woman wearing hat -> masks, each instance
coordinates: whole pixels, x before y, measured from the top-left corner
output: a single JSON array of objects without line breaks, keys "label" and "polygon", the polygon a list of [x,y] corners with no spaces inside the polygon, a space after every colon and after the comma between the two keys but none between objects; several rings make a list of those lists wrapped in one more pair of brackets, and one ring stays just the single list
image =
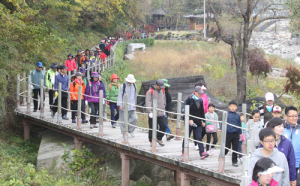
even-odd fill
[{"label": "woman wearing hat", "polygon": [[82,123],[88,123],[88,122],[85,118],[85,113],[84,115],[85,109],[84,98],[83,94],[85,93],[85,85],[83,80],[82,79],[82,73],[78,72],[74,75],[76,76],[74,81],[73,82],[72,81],[70,85],[71,103],[71,110],[73,110],[72,115],[72,123],[76,123],[75,115],[77,111],[78,99],[79,86],[82,86],[81,97],[81,115]]},{"label": "woman wearing hat", "polygon": [[[99,109],[99,100],[100,90],[103,90],[103,98],[105,98],[105,88],[103,84],[99,81],[101,76],[96,72],[93,72],[91,76],[91,78],[89,82],[88,81],[88,86],[86,87],[85,94],[87,95],[86,97],[86,101],[87,101],[89,106],[91,109],[91,110],[90,129],[97,128],[99,127],[97,126],[96,125],[96,116]],[[103,104],[102,102],[101,104]]]},{"label": "woman wearing hat", "polygon": [[[119,118],[119,109],[117,105],[118,97],[119,90],[120,86],[117,82],[119,80],[119,76],[118,78],[117,74],[112,74],[111,77],[111,82],[107,88],[107,98],[109,101],[110,108],[111,112],[111,124],[113,128],[116,128],[116,122]],[[115,115],[115,111],[117,112]]]},{"label": "woman wearing hat", "polygon": [[263,123],[264,123],[264,125],[273,117],[272,114],[273,109],[274,105],[274,94],[270,92],[268,92],[265,96],[265,101],[263,105],[259,107],[260,114],[260,118]]},{"label": "woman wearing hat", "polygon": [[71,71],[71,75],[73,75],[74,71],[75,68],[77,71],[77,66],[75,60],[74,61],[73,56],[74,55],[70,54],[69,53],[68,58],[65,63],[65,66],[68,68],[67,71]]}]

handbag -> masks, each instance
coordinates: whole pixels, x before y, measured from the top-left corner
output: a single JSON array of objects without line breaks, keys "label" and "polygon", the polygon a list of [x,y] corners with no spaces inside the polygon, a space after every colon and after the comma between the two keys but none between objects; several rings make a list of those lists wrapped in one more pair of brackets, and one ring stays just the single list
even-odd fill
[{"label": "handbag", "polygon": [[215,128],[215,126],[213,125],[206,125],[206,132],[214,132]]},{"label": "handbag", "polygon": [[246,139],[245,134],[243,132],[241,136],[241,141],[245,141]]}]

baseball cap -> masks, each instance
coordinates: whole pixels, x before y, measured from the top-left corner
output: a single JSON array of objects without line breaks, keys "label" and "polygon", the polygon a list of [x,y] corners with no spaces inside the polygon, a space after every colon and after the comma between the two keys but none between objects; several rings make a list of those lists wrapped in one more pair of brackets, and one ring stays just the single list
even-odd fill
[{"label": "baseball cap", "polygon": [[37,62],[36,66],[37,65],[39,67],[43,67],[42,62]]},{"label": "baseball cap", "polygon": [[268,92],[265,96],[266,101],[272,100],[273,102],[274,100],[274,94],[270,92]]},{"label": "baseball cap", "polygon": [[158,88],[164,89],[165,88],[164,81],[162,79],[158,79],[156,82],[156,84],[160,87]]},{"label": "baseball cap", "polygon": [[201,86],[196,86],[195,88],[195,92],[199,92],[197,93],[202,94],[204,93]]},{"label": "baseball cap", "polygon": [[169,83],[168,85],[168,80],[166,79],[161,79],[164,81],[164,85],[167,87],[170,87]]},{"label": "baseball cap", "polygon": [[60,65],[59,69],[69,69],[64,65]]},{"label": "baseball cap", "polygon": [[81,50],[78,50],[77,53],[81,52]]},{"label": "baseball cap", "polygon": [[274,106],[273,109],[273,113],[277,112],[282,113],[281,107],[279,106]]}]

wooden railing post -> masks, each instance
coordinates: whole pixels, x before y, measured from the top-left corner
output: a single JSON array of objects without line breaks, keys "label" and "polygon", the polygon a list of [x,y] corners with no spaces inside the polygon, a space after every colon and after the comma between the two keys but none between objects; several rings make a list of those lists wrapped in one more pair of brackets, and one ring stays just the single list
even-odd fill
[{"label": "wooden railing post", "polygon": [[61,124],[62,122],[62,117],[61,102],[62,98],[61,91],[61,82],[59,82],[58,85],[58,98],[57,96],[58,102],[58,104],[57,107],[58,105],[57,114],[58,112],[57,117],[58,124]]},{"label": "wooden railing post", "polygon": [[100,90],[99,101],[99,136],[103,137],[103,90]]},{"label": "wooden railing post", "polygon": [[23,92],[23,97],[22,95],[23,99],[22,104],[24,107],[26,104],[26,95],[25,90],[26,92],[26,72],[23,72],[23,90],[22,88]]},{"label": "wooden railing post", "polygon": [[249,120],[249,125],[247,126],[251,126],[247,129],[249,130],[249,139],[247,141],[247,154],[252,153],[255,149],[255,125],[253,121],[254,120]]},{"label": "wooden railing post", "polygon": [[188,140],[189,136],[189,113],[190,107],[189,105],[185,105],[185,120],[184,124],[185,122],[184,138],[184,156],[183,161],[189,161],[189,138]]},{"label": "wooden railing post", "polygon": [[28,85],[27,90],[28,88],[27,95],[27,114],[31,114],[30,108],[31,98],[31,89],[32,91],[31,86],[31,77],[29,73],[28,80]]},{"label": "wooden railing post", "polygon": [[[70,92],[68,92],[67,105],[67,109],[71,110],[71,97]],[[71,71],[68,71],[68,90],[70,90],[71,78]]]},{"label": "wooden railing post", "polygon": [[[180,122],[181,118],[181,115],[178,114],[177,117],[177,121],[176,132],[176,136],[175,140],[181,140],[181,138],[179,137],[181,133],[181,127],[180,129],[181,125],[181,120]],[[182,93],[178,93],[177,106],[177,113],[181,113],[181,105],[182,97]]]},{"label": "wooden railing post", "polygon": [[155,152],[157,152],[156,148],[157,136],[157,109],[156,111],[157,105],[157,100],[155,99],[153,99],[153,111],[152,126],[152,150],[150,151]]},{"label": "wooden railing post", "polygon": [[250,185],[250,178],[248,174],[248,170],[249,168],[248,166],[249,162],[249,158],[246,154],[246,156],[243,156],[242,172],[243,173],[241,179],[241,184],[239,185],[243,186],[247,186]]},{"label": "wooden railing post", "polygon": [[121,143],[128,144],[129,144],[128,139],[128,96],[126,93],[124,96],[124,131],[123,135],[124,141]]},{"label": "wooden railing post", "polygon": [[226,141],[227,125],[227,115],[228,113],[224,111],[223,114],[222,118],[221,139],[221,146],[219,160],[219,167],[218,172],[224,172],[225,160],[225,151]]},{"label": "wooden railing post", "polygon": [[44,79],[41,79],[40,82],[40,117],[41,119],[45,118],[44,113],[44,85],[43,87],[44,83]]},{"label": "wooden railing post", "polygon": [[82,86],[79,86],[78,89],[78,96],[77,111],[77,129],[81,129],[81,102],[82,98],[81,100],[82,90]]},{"label": "wooden railing post", "polygon": [[17,74],[17,103],[16,108],[19,112],[20,108],[20,74]]}]

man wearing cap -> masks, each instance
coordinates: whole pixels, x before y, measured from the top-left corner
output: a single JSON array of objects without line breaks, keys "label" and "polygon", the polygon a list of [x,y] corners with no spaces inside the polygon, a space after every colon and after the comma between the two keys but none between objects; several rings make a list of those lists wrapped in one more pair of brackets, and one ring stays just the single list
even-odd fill
[{"label": "man wearing cap", "polygon": [[261,106],[258,108],[260,112],[260,117],[261,121],[264,123],[264,127],[265,125],[272,117],[272,112],[274,105],[274,94],[270,92],[268,92],[265,96],[265,103]]},{"label": "man wearing cap", "polygon": [[77,71],[77,66],[75,60],[74,61],[73,56],[74,55],[70,54],[69,53],[68,58],[65,62],[65,66],[69,69],[66,70],[71,72],[71,75],[73,75],[74,71],[75,68]]},{"label": "man wearing cap", "polygon": [[46,86],[48,90],[49,94],[49,102],[50,108],[53,103],[53,95],[54,97],[53,84],[52,85],[51,80],[54,76],[55,79],[55,73],[57,73],[57,65],[58,67],[57,63],[52,63],[50,66],[50,70],[47,71],[46,78]]},{"label": "man wearing cap", "polygon": [[[68,93],[64,91],[68,91],[68,77],[66,73],[67,73],[67,67],[64,65],[60,65],[60,72],[59,74],[55,76],[55,80],[54,89],[56,97],[57,97],[58,85],[60,82],[61,84],[61,105],[62,119],[68,120],[70,118],[67,118],[67,112],[66,107],[67,109],[67,103]],[[51,115],[53,119],[57,111],[57,107],[52,107],[52,113]],[[58,105],[58,99],[56,99],[54,105]]]},{"label": "man wearing cap", "polygon": [[[171,111],[172,107],[172,100],[171,96],[169,92],[169,89],[170,85],[168,84],[168,80],[166,79],[161,79],[164,81],[165,89],[166,104],[165,109],[167,111]],[[166,111],[165,115],[166,121],[166,131],[164,132],[171,134],[171,131],[168,124],[168,114]],[[174,138],[174,136],[168,135],[166,135],[167,139],[167,141],[168,141]]]},{"label": "man wearing cap", "polygon": [[83,55],[82,56],[82,52],[83,51],[79,50],[78,49],[77,54],[75,57],[75,62],[77,63],[78,67],[78,68],[83,67],[84,61],[85,59]]},{"label": "man wearing cap", "polygon": [[[43,67],[42,62],[37,62],[35,70],[31,71],[30,76],[31,74],[31,81],[33,89],[34,97],[33,104],[34,102],[34,108],[33,112],[37,112],[38,106],[38,94],[42,94],[40,92],[40,80],[43,79],[44,79],[44,84],[41,86],[45,86],[46,84],[45,77],[45,73],[42,69]],[[44,98],[45,100],[45,95]]]},{"label": "man wearing cap", "polygon": [[285,110],[285,119],[286,121],[284,125],[284,129],[283,136],[291,141],[294,148],[295,155],[296,161],[295,168],[296,166],[297,176],[297,185],[300,185],[300,175],[299,171],[300,157],[300,125],[297,123],[298,119],[298,112],[296,107],[292,106],[288,106]]},{"label": "man wearing cap", "polygon": [[[121,85],[119,89],[117,105],[119,108],[119,116],[121,133],[123,134],[124,132],[124,128],[125,124],[123,123],[124,121],[124,95],[128,95],[128,122],[132,125],[128,125],[128,130],[129,134],[133,137],[135,137],[134,133],[135,127],[137,124],[137,120],[138,118],[136,112],[137,96],[137,89],[135,84],[136,80],[132,74],[129,74],[125,80],[126,82]],[[135,125],[134,126],[130,126],[133,125]]]},{"label": "man wearing cap", "polygon": [[[165,114],[166,100],[164,88],[165,88],[163,79],[158,79],[155,85],[150,87],[146,94],[146,98],[145,100],[147,109],[146,109],[149,114],[148,120],[149,124],[149,129],[152,129],[153,115],[153,109],[152,111],[153,103],[153,99],[157,99],[157,109],[161,109],[157,111],[157,123],[159,127],[159,132],[157,132],[157,141],[160,146],[164,146],[164,144],[162,141],[162,139],[164,135],[164,133],[160,133],[166,131],[166,123]],[[152,140],[152,130],[149,130],[149,134],[148,135],[151,146]]]}]

